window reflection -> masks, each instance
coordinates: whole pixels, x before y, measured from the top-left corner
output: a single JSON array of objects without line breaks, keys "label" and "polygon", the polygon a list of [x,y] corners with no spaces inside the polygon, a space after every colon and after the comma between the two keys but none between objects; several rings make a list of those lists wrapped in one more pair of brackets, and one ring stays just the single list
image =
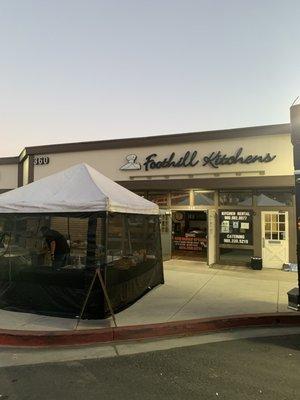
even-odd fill
[{"label": "window reflection", "polygon": [[153,202],[157,204],[158,206],[163,207],[168,205],[168,194],[166,193],[149,193],[148,198],[148,200]]},{"label": "window reflection", "polygon": [[271,192],[264,191],[266,192],[260,192],[257,197],[257,205],[260,206],[292,206],[293,202],[293,197],[292,193],[288,192]]},{"label": "window reflection", "polygon": [[251,206],[252,204],[252,193],[250,192],[220,192],[219,197],[219,201],[220,205],[227,206]]},{"label": "window reflection", "polygon": [[194,205],[214,205],[214,192],[210,192],[194,191]]},{"label": "window reflection", "polygon": [[190,197],[189,192],[173,192],[175,193],[171,193],[171,205],[174,206],[179,206],[190,205]]}]

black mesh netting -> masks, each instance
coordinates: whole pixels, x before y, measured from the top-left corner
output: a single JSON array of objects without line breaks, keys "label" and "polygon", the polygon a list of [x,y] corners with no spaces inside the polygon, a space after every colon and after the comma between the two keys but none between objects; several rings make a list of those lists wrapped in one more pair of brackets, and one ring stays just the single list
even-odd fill
[{"label": "black mesh netting", "polygon": [[[156,285],[163,283],[163,275],[159,223],[159,216],[129,214],[83,213],[81,214],[8,214],[0,214],[0,307],[4,309],[66,317],[74,317],[79,315],[95,272],[95,268],[99,267],[114,311],[117,312],[127,307]],[[109,314],[107,305],[99,280],[96,279],[82,318],[103,318]]]}]

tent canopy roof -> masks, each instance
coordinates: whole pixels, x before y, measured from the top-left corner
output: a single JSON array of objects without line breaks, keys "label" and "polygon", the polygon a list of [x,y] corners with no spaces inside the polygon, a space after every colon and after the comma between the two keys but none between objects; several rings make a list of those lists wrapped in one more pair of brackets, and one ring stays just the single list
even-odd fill
[{"label": "tent canopy roof", "polygon": [[142,214],[159,214],[159,207],[155,204],[133,193],[106,177],[96,170],[85,163],[79,164],[60,172],[0,195],[0,213],[34,213],[79,212],[97,212],[101,211]]}]

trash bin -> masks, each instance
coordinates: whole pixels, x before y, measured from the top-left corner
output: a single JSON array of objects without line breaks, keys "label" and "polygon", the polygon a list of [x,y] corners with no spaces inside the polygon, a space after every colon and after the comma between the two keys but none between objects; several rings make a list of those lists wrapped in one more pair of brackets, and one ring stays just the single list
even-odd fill
[{"label": "trash bin", "polygon": [[251,257],[251,261],[250,265],[252,269],[257,270],[261,270],[262,268],[262,258],[260,257]]},{"label": "trash bin", "polygon": [[288,296],[288,308],[294,310],[299,311],[300,309],[300,301],[299,288],[294,288],[287,292]]}]

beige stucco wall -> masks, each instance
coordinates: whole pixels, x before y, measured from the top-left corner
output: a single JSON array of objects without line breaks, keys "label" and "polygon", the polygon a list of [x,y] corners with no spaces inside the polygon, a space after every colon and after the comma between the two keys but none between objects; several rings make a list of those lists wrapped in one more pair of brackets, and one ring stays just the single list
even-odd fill
[{"label": "beige stucco wall", "polygon": [[18,185],[18,165],[16,164],[10,164],[6,165],[0,165],[0,189],[12,189],[17,187]]},{"label": "beige stucco wall", "polygon": [[[34,179],[36,180],[62,170],[75,164],[85,162],[98,170],[110,178],[117,181],[123,181],[131,179],[138,179],[147,176],[158,177],[169,177],[173,179],[184,178],[189,176],[207,178],[236,176],[236,172],[244,176],[255,176],[264,175],[268,176],[293,175],[293,153],[290,135],[286,134],[268,136],[243,138],[239,141],[237,138],[217,140],[196,143],[176,144],[149,147],[142,147],[126,149],[101,150],[52,154],[44,154],[49,156],[51,162],[47,165],[36,165],[34,171]],[[146,157],[154,152],[158,155],[157,160],[162,160],[175,151],[177,160],[188,151],[192,151],[197,150],[197,157],[200,161],[195,167],[177,168],[164,168],[145,171],[143,164],[141,170],[121,171],[120,167],[126,163],[125,157],[129,154],[137,154],[137,162],[144,163]],[[223,154],[234,155],[240,147],[243,147],[243,156],[258,154],[264,156],[268,153],[277,157],[270,163],[239,164],[219,166],[218,169],[202,165],[203,157],[208,155],[212,152],[220,150]]]}]

